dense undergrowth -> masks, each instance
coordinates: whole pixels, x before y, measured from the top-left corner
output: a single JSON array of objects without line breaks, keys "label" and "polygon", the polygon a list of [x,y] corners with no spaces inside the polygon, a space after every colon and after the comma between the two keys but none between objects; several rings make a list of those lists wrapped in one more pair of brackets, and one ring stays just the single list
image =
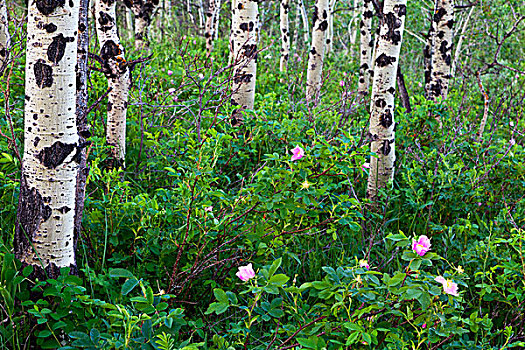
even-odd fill
[{"label": "dense undergrowth", "polygon": [[[108,151],[104,139],[105,103],[100,103],[91,114],[90,170],[82,234],[78,241],[79,276],[70,276],[66,270],[58,280],[29,281],[30,268],[22,269],[11,253],[18,194],[19,160],[6,137],[0,138],[0,262],[0,349],[48,348],[77,349],[291,349],[497,349],[525,347],[525,262],[523,246],[525,239],[525,158],[522,111],[523,78],[505,72],[486,83],[494,93],[488,129],[482,142],[475,136],[484,105],[474,79],[459,75],[446,103],[430,103],[423,98],[419,72],[406,74],[413,111],[397,108],[396,152],[397,157],[394,187],[377,211],[364,199],[368,159],[367,119],[368,101],[355,94],[357,63],[341,50],[329,55],[321,105],[308,108],[304,99],[305,52],[294,55],[288,74],[280,74],[274,69],[279,49],[270,45],[259,54],[256,109],[248,112],[243,127],[230,127],[229,82],[231,70],[224,65],[228,43],[219,40],[212,62],[203,60],[203,39],[170,37],[152,47],[153,59],[135,69],[128,127],[126,170],[106,170]],[[23,62],[17,62],[11,84],[11,114],[18,148],[23,144]],[[107,90],[104,76],[92,71],[90,97],[92,105]],[[412,239],[422,235],[431,237],[431,250],[421,258],[412,251]],[[459,296],[446,295],[435,277],[442,276],[459,284]],[[251,263],[258,275],[245,283],[236,276],[237,268]],[[302,159],[292,162],[290,150],[298,145],[306,151]],[[0,120],[1,132],[10,135],[8,120]],[[29,290],[43,293],[39,301],[29,300]],[[430,114],[440,115],[444,124],[441,130]],[[501,86],[505,73],[513,86]]]}]

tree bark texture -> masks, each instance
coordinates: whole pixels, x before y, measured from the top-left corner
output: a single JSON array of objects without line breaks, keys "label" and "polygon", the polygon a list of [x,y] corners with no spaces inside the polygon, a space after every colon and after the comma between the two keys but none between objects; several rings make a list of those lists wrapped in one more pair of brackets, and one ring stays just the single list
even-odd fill
[{"label": "tree bark texture", "polygon": [[434,100],[439,97],[446,99],[448,92],[448,88],[450,77],[452,61],[453,34],[454,20],[454,4],[453,0],[438,0],[436,3],[436,8],[434,12],[433,23],[434,32],[432,36],[431,65],[430,81],[426,86],[426,94],[430,99]]},{"label": "tree bark texture", "polygon": [[206,44],[208,56],[210,56],[213,49],[214,42],[215,38],[215,33],[217,21],[218,13],[220,9],[220,0],[210,0],[208,10],[206,13],[206,18],[207,16],[206,23],[205,34]]},{"label": "tree bark texture", "polygon": [[303,26],[303,35],[305,44],[308,43],[310,35],[309,30],[309,26],[308,17],[305,5],[303,0],[298,0],[298,5],[300,9],[301,13],[302,20]]},{"label": "tree bark texture", "polygon": [[329,16],[327,33],[326,38],[326,51],[325,53],[326,55],[332,51],[333,45],[334,20],[334,16],[333,12],[335,7],[336,1],[337,0],[330,0],[329,3]]},{"label": "tree bark texture", "polygon": [[[135,17],[135,49],[140,50],[149,46],[148,37],[148,29],[151,22],[155,6],[159,5],[159,0],[124,0],[124,4],[131,9]],[[115,0],[107,0],[110,1],[117,1]]]},{"label": "tree bark texture", "polygon": [[79,167],[76,180],[75,212],[74,225],[74,247],[76,252],[76,243],[81,232],[82,216],[84,207],[85,193],[85,188],[89,169],[87,165],[86,140],[90,136],[89,125],[87,121],[88,99],[87,83],[88,79],[89,24],[88,20],[89,4],[89,0],[80,0],[80,6],[78,26],[77,61],[76,74],[77,78],[76,91],[77,89],[76,104],[76,109],[77,131],[79,138]]},{"label": "tree bark texture", "polygon": [[373,21],[374,12],[372,0],[364,0],[361,13],[360,32],[360,66],[358,86],[358,90],[362,95],[366,95],[369,93],[371,77],[370,72],[372,65],[372,57],[374,45],[372,21]]},{"label": "tree bark texture", "polygon": [[290,43],[289,20],[289,0],[280,0],[280,21],[281,43],[280,70],[282,72],[286,71],[289,58],[290,48]]},{"label": "tree bark texture", "polygon": [[112,156],[116,166],[124,165],[125,156],[126,130],[126,118],[130,80],[130,75],[125,56],[124,49],[120,42],[117,30],[116,21],[116,0],[96,0],[96,15],[97,35],[100,47],[100,56],[103,61],[103,67],[108,83],[108,88],[112,90],[108,93],[107,114],[107,128],[106,141],[112,148]]},{"label": "tree bark texture", "polygon": [[0,77],[7,65],[8,59],[9,47],[10,41],[10,37],[8,23],[7,9],[5,0],[0,0]]},{"label": "tree bark texture", "polygon": [[238,107],[232,116],[232,125],[237,125],[243,122],[242,110],[247,109],[253,109],[254,103],[256,80],[257,56],[257,43],[259,26],[258,23],[258,4],[256,0],[236,0],[232,15],[232,36],[231,47],[233,50],[233,61],[235,65],[233,73],[232,95],[231,100],[231,104]]},{"label": "tree bark texture", "polygon": [[371,158],[367,189],[367,197],[373,201],[377,200],[379,189],[385,189],[392,182],[394,174],[395,152],[395,144],[394,97],[396,86],[396,78],[403,35],[404,25],[406,14],[406,0],[385,0],[382,18],[380,24],[380,30],[378,38],[371,98],[371,113],[369,130],[372,138],[371,151],[378,156]]},{"label": "tree bark texture", "polygon": [[322,71],[325,53],[326,37],[330,13],[329,12],[329,0],[316,0],[313,17],[312,41],[307,70],[306,97],[307,101],[317,103],[319,96],[322,80]]},{"label": "tree bark texture", "polygon": [[45,277],[44,270],[50,278],[58,277],[60,267],[70,267],[76,271],[74,240],[75,196],[78,167],[79,138],[77,132],[76,105],[76,79],[75,66],[77,62],[77,38],[79,7],[79,0],[73,0],[61,3],[41,0],[29,1],[28,12],[26,62],[24,148],[17,219],[15,230],[15,255],[24,264],[35,266],[35,275]]}]

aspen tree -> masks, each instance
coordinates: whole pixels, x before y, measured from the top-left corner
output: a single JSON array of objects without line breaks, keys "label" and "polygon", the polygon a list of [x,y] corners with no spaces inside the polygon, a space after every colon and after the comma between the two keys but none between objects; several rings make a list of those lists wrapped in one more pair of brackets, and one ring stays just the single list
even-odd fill
[{"label": "aspen tree", "polygon": [[367,189],[367,197],[373,201],[377,201],[378,191],[387,187],[393,181],[395,156],[395,144],[394,97],[396,86],[396,77],[403,34],[406,11],[406,0],[385,0],[378,38],[371,98],[371,113],[369,130],[372,138],[371,151],[378,156],[371,158]]},{"label": "aspen tree", "polygon": [[435,30],[433,36],[430,80],[427,86],[427,95],[430,99],[434,100],[439,97],[446,99],[448,92],[448,88],[450,77],[452,61],[453,32],[454,20],[454,5],[453,0],[438,0],[436,8],[434,12],[433,25]]},{"label": "aspen tree", "polygon": [[117,30],[116,21],[116,0],[95,0],[97,35],[100,46],[100,56],[103,61],[103,67],[108,83],[108,87],[112,90],[108,93],[107,114],[107,128],[106,141],[108,145],[112,146],[112,158],[117,162],[117,166],[124,164],[125,156],[126,117],[127,109],[130,80],[130,74],[126,62],[124,54],[124,49],[120,42]]},{"label": "aspen tree", "polygon": [[0,76],[7,65],[8,59],[9,47],[10,41],[10,37],[8,23],[7,9],[5,0],[0,0]]},{"label": "aspen tree", "polygon": [[360,66],[358,86],[358,90],[361,94],[366,95],[369,93],[369,89],[371,77],[370,72],[372,65],[372,57],[374,44],[372,28],[372,22],[374,14],[372,0],[364,0],[361,12],[360,33]]},{"label": "aspen tree", "polygon": [[306,44],[309,40],[310,35],[309,30],[309,25],[307,13],[305,5],[303,0],[297,0],[298,2],[298,6],[301,12],[301,16],[303,25],[303,33],[304,41]]},{"label": "aspen tree", "polygon": [[309,57],[307,70],[306,95],[307,101],[317,103],[319,93],[320,93],[323,63],[325,54],[326,38],[326,33],[328,26],[328,20],[330,15],[329,10],[329,0],[316,0],[314,11],[313,19],[312,40],[311,49],[309,53]]},{"label": "aspen tree", "polygon": [[218,5],[216,9],[216,13],[214,17],[214,40],[218,40],[219,34],[219,29],[221,6],[222,5],[220,0],[216,0]]},{"label": "aspen tree", "polygon": [[[151,22],[153,13],[155,6],[159,5],[159,0],[124,0],[124,4],[134,12],[135,20],[134,26],[135,32],[135,49],[139,50],[145,48],[149,47],[148,36],[148,29]],[[107,0],[112,1],[114,0]]]},{"label": "aspen tree", "polygon": [[290,49],[290,43],[289,20],[288,16],[289,12],[289,0],[280,0],[280,24],[281,40],[281,44],[280,71],[282,72],[286,71],[289,57]]},{"label": "aspen tree", "polygon": [[[80,0],[79,9],[78,32],[77,55],[76,80],[77,80],[76,88],[77,92],[76,101],[76,109],[77,131],[79,138],[79,145],[82,146],[86,145],[86,138],[90,137],[89,125],[87,122],[88,100],[87,82],[88,80],[88,59],[89,37],[89,23],[88,19],[89,7],[89,0]],[[74,242],[75,246],[81,231],[82,216],[84,207],[85,194],[85,190],[89,169],[87,165],[87,156],[85,147],[80,147],[78,158],[79,165],[76,182],[74,230]]]},{"label": "aspen tree", "polygon": [[77,62],[77,38],[79,7],[79,0],[61,2],[55,1],[35,0],[28,3],[27,44],[25,75],[25,96],[24,150],[20,183],[20,192],[14,241],[16,257],[24,264],[34,266],[35,276],[57,278],[61,267],[69,267],[76,271],[74,238],[75,198],[76,180],[78,169],[79,138],[77,133],[76,106],[76,81],[75,66]]},{"label": "aspen tree", "polygon": [[326,50],[325,54],[327,54],[331,52],[333,47],[333,43],[334,21],[334,10],[336,2],[336,0],[330,0],[329,3],[329,14],[328,27],[326,37]]},{"label": "aspen tree", "polygon": [[424,72],[425,94],[428,99],[429,98],[428,93],[428,87],[430,83],[431,76],[433,47],[434,37],[436,29],[434,20],[435,10],[437,9],[439,0],[433,0],[434,4],[434,8],[432,10],[430,17],[430,24],[426,39],[426,43],[423,51],[424,67]]},{"label": "aspen tree", "polygon": [[213,46],[215,38],[215,32],[217,24],[218,17],[218,13],[220,9],[220,0],[210,0],[208,10],[206,14],[207,19],[206,20],[205,37],[208,56],[210,56],[213,50]]},{"label": "aspen tree", "polygon": [[242,111],[246,109],[253,109],[254,105],[256,78],[257,59],[258,21],[258,5],[257,0],[235,0],[235,7],[233,7],[232,20],[232,39],[230,45],[233,52],[233,61],[235,65],[233,73],[232,95],[231,100],[231,104],[238,107],[232,116],[232,125],[237,125],[243,122]]}]

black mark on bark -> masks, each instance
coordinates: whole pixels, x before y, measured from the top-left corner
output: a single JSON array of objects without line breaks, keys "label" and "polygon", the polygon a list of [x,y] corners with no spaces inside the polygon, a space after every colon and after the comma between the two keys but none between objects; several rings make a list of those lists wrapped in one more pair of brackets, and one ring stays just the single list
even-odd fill
[{"label": "black mark on bark", "polygon": [[60,141],[56,141],[52,146],[46,147],[35,157],[46,167],[52,169],[54,169],[63,163],[64,161],[71,153],[76,148],[74,144],[65,144]]}]

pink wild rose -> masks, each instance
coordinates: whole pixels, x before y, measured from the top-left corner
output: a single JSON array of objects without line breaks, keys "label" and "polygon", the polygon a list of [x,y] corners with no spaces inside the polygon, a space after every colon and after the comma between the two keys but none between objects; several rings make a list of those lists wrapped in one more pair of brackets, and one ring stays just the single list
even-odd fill
[{"label": "pink wild rose", "polygon": [[449,294],[455,296],[459,296],[458,291],[458,284],[449,279],[445,279],[445,278],[441,276],[436,276],[435,280],[443,285],[443,289],[444,293]]},{"label": "pink wild rose", "polygon": [[370,163],[366,162],[362,164],[362,170],[365,171],[365,169],[370,169]]},{"label": "pink wild rose", "polygon": [[241,280],[245,282],[254,277],[255,277],[255,272],[252,267],[252,265],[251,263],[246,266],[239,266],[239,270],[236,274],[236,276],[240,278]]},{"label": "pink wild rose", "polygon": [[424,256],[430,249],[431,244],[429,238],[425,235],[423,235],[419,237],[418,241],[413,240],[412,248],[414,252],[420,256]]},{"label": "pink wild rose", "polygon": [[174,71],[168,70],[167,74],[170,76],[174,73],[172,72]]},{"label": "pink wild rose", "polygon": [[293,153],[293,154],[291,158],[291,162],[292,161],[300,160],[305,154],[304,151],[301,147],[297,146],[295,148],[290,151]]}]

